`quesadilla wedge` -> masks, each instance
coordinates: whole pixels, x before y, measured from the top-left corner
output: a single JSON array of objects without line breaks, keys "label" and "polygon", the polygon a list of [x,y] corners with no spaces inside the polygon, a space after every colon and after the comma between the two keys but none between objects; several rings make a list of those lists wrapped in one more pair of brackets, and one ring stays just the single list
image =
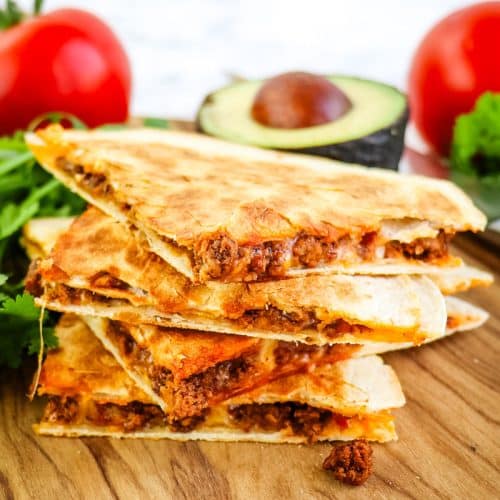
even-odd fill
[{"label": "quesadilla wedge", "polygon": [[342,345],[308,346],[303,344],[259,339],[255,338],[159,327],[148,325],[137,325],[90,316],[81,317],[95,335],[140,388],[173,419],[195,416],[201,413],[208,407],[283,376],[307,370],[316,365],[333,362],[351,357],[358,349],[355,345]]},{"label": "quesadilla wedge", "polygon": [[[310,346],[300,343],[264,340],[249,337],[160,328],[148,325],[136,325],[90,316],[81,317],[96,336],[138,386],[154,401],[174,418],[181,418],[200,414],[207,407],[293,373],[303,372],[342,360],[411,347],[412,343],[400,343],[334,344],[319,346]],[[475,327],[485,321],[487,316],[482,310],[458,299],[448,298],[449,310],[447,334]]]},{"label": "quesadilla wedge", "polygon": [[445,332],[446,312],[443,297],[434,283],[424,276],[391,276],[387,277],[339,275],[323,276],[307,276],[275,281],[247,283],[226,283],[212,282],[196,286],[154,254],[146,250],[130,234],[126,227],[95,209],[90,209],[73,223],[69,231],[60,236],[48,259],[33,264],[26,282],[27,289],[38,298],[38,303],[57,311],[109,317],[133,323],[150,323],[173,327],[316,344],[374,341],[421,343],[427,339],[439,337]]},{"label": "quesadilla wedge", "polygon": [[455,266],[461,261],[449,254],[448,244],[454,233],[467,230],[478,231],[484,228],[487,219],[461,190],[450,182],[352,166],[329,160],[269,151],[233,144],[191,133],[138,129],[123,131],[70,131],[55,125],[26,137],[28,144],[42,165],[70,188],[117,220],[130,223],[156,254],[194,282],[218,281],[249,281],[310,273],[341,273],[374,274],[426,273],[430,267]]},{"label": "quesadilla wedge", "polygon": [[340,362],[317,369],[310,373],[291,376],[211,408],[196,418],[172,421],[138,388],[82,322],[74,315],[64,315],[57,327],[60,346],[48,354],[43,366],[37,394],[50,396],[41,423],[34,426],[36,432],[43,435],[62,436],[99,436],[189,440],[284,442],[306,442],[363,438],[378,441],[396,440],[396,433],[390,409],[402,406],[405,401],[400,385],[392,369],[376,356]]},{"label": "quesadilla wedge", "polygon": [[[121,280],[140,275],[150,262],[159,260],[149,253],[134,236],[134,232],[125,224],[119,224],[112,218],[92,206],[77,219],[64,217],[31,219],[23,228],[22,242],[32,260],[45,258],[49,256],[58,239],[64,235],[52,259],[52,265],[57,266],[69,274],[74,273],[78,275],[82,274],[80,263],[85,255],[92,254],[92,260],[86,263],[86,275],[110,273],[110,255],[118,253],[121,266],[115,265],[114,268],[118,270],[126,263],[128,271],[113,277]],[[441,292],[448,295],[467,290],[474,287],[491,285],[493,278],[490,273],[465,265],[439,269],[430,266],[426,275],[437,285]],[[164,261],[159,261],[154,269],[159,275],[171,280],[174,284],[179,283],[185,288],[195,288],[190,282]],[[135,287],[146,289],[152,285],[147,280],[149,276],[143,277],[143,285],[128,283],[129,288]],[[218,286],[209,282],[206,286]],[[93,292],[100,292],[97,287]],[[132,260],[129,255],[135,256]]]}]

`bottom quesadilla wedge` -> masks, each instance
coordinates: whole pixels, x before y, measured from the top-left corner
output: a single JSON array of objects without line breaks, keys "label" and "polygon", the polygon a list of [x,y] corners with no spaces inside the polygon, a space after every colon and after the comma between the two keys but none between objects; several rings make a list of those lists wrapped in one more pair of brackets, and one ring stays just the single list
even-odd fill
[{"label": "bottom quesadilla wedge", "polygon": [[43,366],[38,393],[50,396],[41,423],[34,426],[36,432],[43,435],[64,436],[101,436],[188,440],[283,442],[297,443],[330,440],[346,440],[362,438],[381,442],[396,439],[394,423],[390,410],[402,406],[405,401],[398,379],[392,369],[376,356],[347,360],[316,368],[309,372],[285,377],[225,402],[208,408],[197,417],[171,421],[132,380],[92,334],[86,325],[75,316],[65,315],[56,329],[60,342],[59,349],[49,352]]},{"label": "bottom quesadilla wedge", "polygon": [[[146,325],[135,325],[93,317],[84,317],[85,323],[140,389],[147,394],[149,399],[166,411],[172,420],[198,415],[208,407],[283,376],[307,370],[317,364],[330,363],[349,358],[360,348],[356,345],[310,346],[303,344],[193,331],[170,329]],[[72,351],[76,357],[82,356],[79,350],[86,350],[84,342],[77,342],[66,348],[65,358]],[[58,329],[62,336],[70,329],[73,315],[64,315]],[[59,361],[58,354],[51,354],[46,363],[49,368]],[[45,373],[58,373],[58,366]],[[42,373],[41,386],[45,384]]]}]

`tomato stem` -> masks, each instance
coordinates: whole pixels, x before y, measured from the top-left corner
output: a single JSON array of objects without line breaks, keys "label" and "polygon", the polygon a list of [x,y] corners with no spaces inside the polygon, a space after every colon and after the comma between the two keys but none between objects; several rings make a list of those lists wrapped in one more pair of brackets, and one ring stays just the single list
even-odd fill
[{"label": "tomato stem", "polygon": [[23,19],[23,14],[14,0],[7,0],[5,9],[0,9],[0,30],[7,29],[19,23]]},{"label": "tomato stem", "polygon": [[38,15],[41,11],[43,3],[44,0],[35,0],[34,2],[34,6],[33,11],[34,15]]}]

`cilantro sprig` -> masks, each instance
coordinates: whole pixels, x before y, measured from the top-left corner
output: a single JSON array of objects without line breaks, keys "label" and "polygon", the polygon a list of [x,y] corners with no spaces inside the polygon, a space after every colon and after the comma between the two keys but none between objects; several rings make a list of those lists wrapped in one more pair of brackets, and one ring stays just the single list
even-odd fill
[{"label": "cilantro sprig", "polygon": [[[19,367],[25,353],[34,354],[40,350],[39,320],[40,312],[30,294],[23,291],[23,282],[29,263],[28,259],[19,243],[21,227],[32,217],[73,215],[82,212],[86,203],[63,186],[39,166],[25,144],[23,133],[18,133],[11,137],[0,138],[0,366],[5,365],[12,367]],[[57,339],[54,333],[55,315],[46,313],[44,318],[43,333],[45,347],[49,348],[57,346]]]},{"label": "cilantro sprig", "polygon": [[454,127],[451,156],[450,160],[451,178],[463,187],[490,219],[500,218],[500,93],[485,92],[477,101],[473,110],[469,113],[459,116]]}]

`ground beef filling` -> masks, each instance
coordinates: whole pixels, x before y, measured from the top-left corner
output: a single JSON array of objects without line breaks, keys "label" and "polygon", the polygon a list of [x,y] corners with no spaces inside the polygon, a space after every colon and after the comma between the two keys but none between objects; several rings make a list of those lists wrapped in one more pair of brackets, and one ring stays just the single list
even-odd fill
[{"label": "ground beef filling", "polygon": [[75,425],[84,423],[96,425],[102,427],[110,427],[125,432],[131,432],[156,427],[166,427],[175,432],[190,432],[205,420],[206,412],[197,416],[178,419],[168,419],[158,406],[135,401],[124,405],[120,405],[112,403],[99,403],[95,401],[88,401],[83,408],[77,398],[69,397],[51,396],[46,407],[43,420],[48,423],[69,424]]},{"label": "ground beef filling", "polygon": [[112,403],[95,403],[91,405],[85,415],[87,420],[95,425],[117,427],[126,432],[131,432],[151,427],[164,426],[166,423],[165,415],[158,406],[150,404],[145,404],[135,401],[124,405],[119,405]]},{"label": "ground beef filling", "polygon": [[[241,245],[224,234],[202,240],[195,246],[194,268],[203,278],[214,279],[234,278],[238,277],[248,280],[270,277],[277,277],[285,275],[288,268],[292,266],[297,267],[312,268],[341,259],[343,255],[349,255],[349,259],[356,258],[362,261],[371,261],[375,259],[377,244],[377,233],[372,231],[364,234],[359,238],[346,234],[334,241],[302,233],[294,238],[276,242],[266,242],[256,245]],[[421,238],[409,243],[401,243],[396,240],[385,243],[385,258],[405,258],[428,262],[446,257],[448,253],[448,246],[451,236],[441,231],[436,238]]]},{"label": "ground beef filling", "polygon": [[110,298],[98,293],[87,290],[74,288],[59,283],[55,284],[50,283],[45,289],[41,288],[39,289],[33,287],[32,282],[26,283],[26,290],[36,297],[43,297],[49,302],[55,302],[64,305],[78,305],[91,304],[97,302],[105,304],[117,299]]},{"label": "ground beef filling", "polygon": [[448,255],[449,245],[452,235],[448,234],[441,230],[436,238],[421,238],[409,243],[403,243],[396,241],[388,242],[385,247],[385,258],[399,258],[403,257],[409,259],[420,260],[426,262],[430,262],[444,258]]},{"label": "ground beef filling", "polygon": [[58,157],[55,161],[56,166],[65,173],[71,175],[77,184],[88,191],[92,191],[94,195],[108,195],[112,193],[112,188],[104,174],[95,172],[86,172],[84,166],[70,161],[63,157]]},{"label": "ground beef filling", "polygon": [[362,325],[350,323],[342,319],[338,319],[332,322],[328,323],[319,320],[313,312],[309,311],[293,312],[288,313],[270,305],[267,309],[247,310],[241,317],[234,320],[241,327],[248,329],[261,329],[271,331],[276,331],[299,332],[307,329],[311,329],[319,331],[333,338],[346,334],[362,334],[371,331],[368,327]]},{"label": "ground beef filling", "polygon": [[153,390],[163,398],[170,402],[171,413],[174,418],[200,416],[214,399],[222,400],[231,395],[255,371],[256,357],[255,353],[247,353],[237,358],[221,362],[200,373],[191,376],[174,384],[172,373],[166,367],[155,365],[149,350],[140,347],[122,323],[115,321],[110,321],[108,325],[108,336],[119,349],[122,354],[133,363],[134,369],[138,370],[151,381]]},{"label": "ground beef filling", "polygon": [[75,423],[79,415],[79,405],[76,398],[68,397],[50,396],[46,408],[45,406],[44,419],[45,422],[53,423],[66,424]]},{"label": "ground beef filling", "polygon": [[90,286],[98,288],[105,288],[123,290],[129,290],[131,289],[130,285],[123,281],[113,276],[108,273],[103,271],[98,273],[90,279]]},{"label": "ground beef filling", "polygon": [[[348,323],[340,318],[331,323],[325,323],[318,320],[313,312],[308,311],[287,313],[270,305],[267,309],[251,310],[245,311],[242,316],[233,320],[239,327],[246,329],[258,329],[277,332],[298,332],[308,329],[320,331],[333,338],[346,334],[362,334],[371,330],[362,325]],[[32,274],[30,278],[26,280],[26,289],[36,297],[40,297],[45,294],[45,298],[50,302],[57,302],[63,305],[71,304],[78,305],[95,302],[109,303],[113,300],[122,300],[109,298],[101,294],[82,289],[72,288],[62,284],[51,285],[44,291],[37,274]],[[163,378],[165,374],[154,372],[154,379]]]},{"label": "ground beef filling", "polygon": [[326,427],[333,421],[344,430],[348,425],[348,418],[335,414],[328,410],[317,408],[304,404],[290,402],[290,403],[256,404],[250,404],[234,406],[229,406],[228,411],[232,422],[246,432],[256,429],[273,432],[284,430],[291,430],[293,434],[307,437],[308,441],[314,442]]},{"label": "ground beef filling", "polygon": [[116,345],[121,353],[133,367],[138,372],[143,376],[149,378],[152,384],[152,389],[161,396],[165,396],[164,391],[172,385],[173,379],[172,373],[166,368],[154,364],[152,356],[149,350],[139,345],[122,322],[109,320],[106,334],[115,346]]},{"label": "ground beef filling", "polygon": [[332,363],[352,357],[355,352],[360,349],[360,345],[356,344],[334,344],[321,346],[309,345],[308,344],[279,341],[273,352],[276,366],[280,372],[287,371],[286,368],[289,367],[291,371],[300,371],[303,369],[307,369],[318,362],[327,363]]},{"label": "ground beef filling", "polygon": [[174,415],[184,415],[189,416],[201,414],[207,408],[210,403],[226,399],[236,392],[243,384],[249,380],[252,374],[256,372],[255,359],[242,356],[241,357],[219,363],[201,373],[192,376],[180,382],[178,386],[174,388],[173,400]]}]

